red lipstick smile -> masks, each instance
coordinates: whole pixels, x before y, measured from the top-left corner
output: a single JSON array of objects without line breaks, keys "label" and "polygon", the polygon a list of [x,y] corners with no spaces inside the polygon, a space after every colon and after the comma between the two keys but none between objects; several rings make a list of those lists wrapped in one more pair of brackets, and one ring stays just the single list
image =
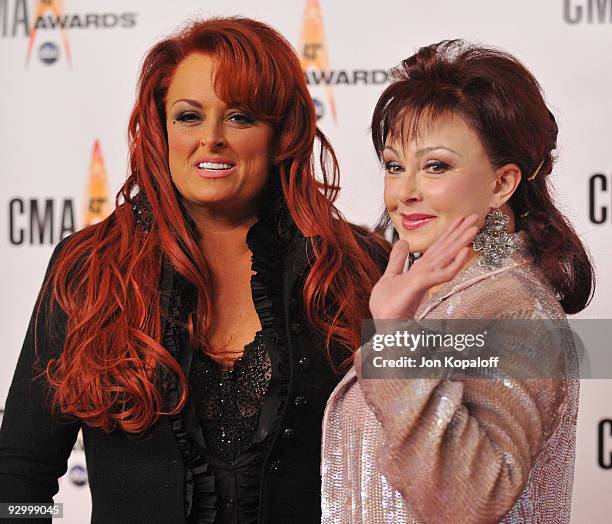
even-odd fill
[{"label": "red lipstick smile", "polygon": [[409,214],[405,213],[401,213],[402,221],[402,226],[407,230],[415,230],[420,228],[424,226],[437,217],[427,214],[415,213]]}]

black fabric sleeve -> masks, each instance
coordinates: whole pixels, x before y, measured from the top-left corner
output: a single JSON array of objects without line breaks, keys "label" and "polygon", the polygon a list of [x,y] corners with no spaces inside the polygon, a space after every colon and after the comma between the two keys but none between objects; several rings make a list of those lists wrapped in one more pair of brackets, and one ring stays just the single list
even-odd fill
[{"label": "black fabric sleeve", "polygon": [[[58,491],[58,478],[64,475],[67,469],[67,461],[72,449],[80,427],[79,421],[51,416],[48,392],[49,388],[44,376],[35,380],[50,358],[58,356],[62,350],[65,334],[66,316],[56,303],[50,314],[48,309],[50,293],[41,291],[36,302],[6,401],[5,411],[0,432],[0,502],[53,502],[52,498]],[[54,264],[65,243],[66,238],[55,248],[46,272],[45,281],[53,271]],[[27,522],[24,518],[15,522]],[[40,523],[47,519],[36,519]]]}]

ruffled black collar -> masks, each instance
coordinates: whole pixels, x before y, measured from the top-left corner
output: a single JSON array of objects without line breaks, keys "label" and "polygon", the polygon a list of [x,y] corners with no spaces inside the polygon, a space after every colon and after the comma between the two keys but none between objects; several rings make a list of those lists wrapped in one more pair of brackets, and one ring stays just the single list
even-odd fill
[{"label": "ruffled black collar", "polygon": [[[273,376],[269,386],[269,392],[261,410],[260,423],[254,442],[261,442],[271,435],[279,421],[289,384],[288,365],[281,365],[289,359],[283,324],[283,283],[281,277],[290,246],[295,239],[303,238],[293,222],[286,206],[279,177],[273,172],[262,193],[257,220],[248,232],[246,240],[252,254],[252,268],[255,273],[251,278],[252,297],[263,327],[278,334],[276,350],[272,356]],[[213,523],[216,517],[216,496],[214,474],[207,457],[201,430],[196,418],[193,404],[190,399],[181,413],[169,416],[170,423],[185,464],[185,509],[188,522]],[[196,305],[196,291],[194,286],[185,279],[166,260],[162,269],[161,293],[164,316],[163,345],[181,365],[188,377],[193,353],[185,328],[185,321]],[[177,378],[166,374],[162,379],[166,409],[176,405],[179,397]],[[253,497],[247,497],[240,509],[243,517],[247,513],[256,519],[258,507],[254,503],[258,492],[258,485],[247,486],[247,494],[252,493]],[[259,475],[254,475],[254,482],[258,481]],[[260,466],[256,461],[252,467]]]}]

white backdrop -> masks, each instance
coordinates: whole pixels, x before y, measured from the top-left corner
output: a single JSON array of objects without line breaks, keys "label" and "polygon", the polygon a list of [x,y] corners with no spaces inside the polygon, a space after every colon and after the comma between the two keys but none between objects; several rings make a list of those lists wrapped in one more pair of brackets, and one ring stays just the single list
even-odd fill
[{"label": "white backdrop", "polygon": [[[612,122],[612,0],[463,0],[385,0],[359,3],[348,0],[225,0],[158,2],[147,0],[25,0],[0,0],[0,156],[2,164],[2,202],[0,247],[3,264],[0,281],[4,293],[0,303],[4,341],[0,373],[0,409],[6,396],[31,311],[53,245],[65,234],[94,218],[84,210],[104,213],[104,197],[110,203],[126,174],[126,125],[134,97],[139,64],[149,46],[193,16],[240,14],[260,19],[279,29],[302,55],[310,42],[301,42],[306,7],[320,13],[319,41],[327,52],[328,63],[318,63],[335,85],[311,87],[323,115],[318,123],[333,143],[341,163],[343,187],[338,207],[351,221],[372,226],[382,209],[382,176],[368,136],[369,118],[383,86],[384,72],[420,47],[443,39],[459,37],[501,47],[518,56],[535,74],[560,125],[559,160],[553,178],[559,201],[593,254],[598,278],[598,291],[591,305],[579,317],[612,319],[612,269],[608,262],[612,253],[612,155],[610,126]],[[611,462],[612,434],[598,447],[598,423],[612,418],[611,381],[582,380],[574,503],[574,523],[612,521],[612,470],[598,465],[598,450]],[[64,502],[64,522],[88,522],[90,508],[83,451],[75,449],[56,500]],[[70,26],[65,32],[55,27],[58,16]],[[320,77],[316,61],[311,63],[310,78]],[[593,196],[588,192],[591,176],[596,176]],[[334,119],[331,97],[337,106]]]}]

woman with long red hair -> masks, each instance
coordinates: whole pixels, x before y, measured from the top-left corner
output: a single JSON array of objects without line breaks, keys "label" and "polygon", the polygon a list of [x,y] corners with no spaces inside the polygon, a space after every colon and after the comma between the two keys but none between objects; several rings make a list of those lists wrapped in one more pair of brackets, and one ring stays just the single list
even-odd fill
[{"label": "woman with long red hair", "polygon": [[[297,56],[287,41],[269,26],[246,18],[221,18],[195,22],[154,46],[145,57],[138,85],[138,96],[129,122],[130,174],[117,196],[115,211],[105,220],[64,239],[54,251],[10,389],[0,437],[0,500],[8,502],[51,502],[77,434],[82,429],[93,505],[92,522],[314,522],[320,519],[320,428],[325,403],[359,344],[360,321],[368,315],[368,296],[387,258],[387,243],[346,222],[333,205],[339,190],[338,167],[332,148],[317,127],[315,112]],[[318,160],[322,179],[314,176]],[[312,157],[316,140],[321,152]]]}]

